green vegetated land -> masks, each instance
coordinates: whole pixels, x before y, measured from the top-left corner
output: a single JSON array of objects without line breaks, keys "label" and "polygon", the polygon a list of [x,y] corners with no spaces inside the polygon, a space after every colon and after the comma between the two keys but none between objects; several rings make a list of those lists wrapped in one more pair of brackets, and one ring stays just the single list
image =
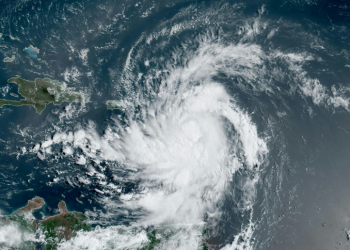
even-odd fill
[{"label": "green vegetated land", "polygon": [[[163,240],[167,240],[175,234],[177,233],[167,231],[169,232],[164,231],[160,232],[155,229],[154,229],[147,233],[148,242],[142,247],[137,250],[153,250],[159,248],[159,247]],[[211,249],[209,244],[205,241],[203,240],[201,247],[197,248],[200,250],[209,250]],[[202,235],[203,239],[207,236],[207,230],[205,226],[202,231]]]},{"label": "green vegetated land", "polygon": [[[45,203],[44,198],[36,197],[31,200],[29,200],[27,205],[17,210],[9,216],[4,216],[0,217],[0,226],[14,226],[19,233],[30,235],[29,234],[34,235],[35,231],[43,234],[45,241],[45,249],[49,250],[56,249],[58,243],[64,240],[68,240],[75,235],[79,231],[90,231],[91,227],[88,223],[88,218],[83,214],[75,211],[71,212],[67,210],[65,202],[61,201],[58,206],[60,213],[56,215],[48,217],[43,220],[36,220],[32,213],[35,209],[40,209]],[[30,239],[25,239],[18,245],[12,247],[11,249],[35,249],[35,247]],[[6,246],[0,244],[0,250],[3,247],[7,249]]]},{"label": "green vegetated land", "polygon": [[[35,218],[32,214],[33,211],[42,207],[45,203],[43,199],[39,197],[36,197],[31,200],[29,200],[27,205],[17,210],[8,216],[0,216],[0,226],[5,228],[5,230],[13,231],[14,229],[16,232],[16,234],[29,235],[33,233],[37,228],[37,223]],[[30,250],[35,249],[34,245],[29,240],[25,239],[17,244],[15,244],[11,249]],[[0,243],[0,249],[8,249],[5,242]]]},{"label": "green vegetated land", "polygon": [[112,100],[108,100],[106,101],[107,109],[111,109],[111,110],[115,109],[119,109],[122,107],[118,107],[120,106]]},{"label": "green vegetated land", "polygon": [[115,109],[123,111],[128,109],[129,107],[130,109],[131,104],[129,102],[125,101],[109,100],[106,101],[107,109],[111,110],[115,110]]},{"label": "green vegetated land", "polygon": [[29,200],[27,205],[19,209],[14,212],[9,216],[8,217],[10,220],[20,222],[21,226],[25,227],[33,231],[37,229],[37,224],[35,219],[32,215],[33,211],[41,208],[45,203],[44,199],[43,199],[39,197],[36,197],[31,200]]},{"label": "green vegetated land", "polygon": [[90,231],[91,227],[88,223],[88,218],[84,214],[77,212],[68,212],[65,202],[61,201],[58,206],[59,206],[60,214],[48,217],[40,222],[39,226],[43,233],[45,237],[46,241],[46,249],[55,249],[56,245],[63,240],[68,240],[72,237],[79,231]]},{"label": "green vegetated land", "polygon": [[75,92],[72,88],[68,88],[65,83],[52,80],[48,78],[42,79],[38,78],[33,81],[26,80],[18,77],[8,79],[8,83],[14,83],[18,85],[18,93],[25,98],[17,101],[15,100],[0,99],[0,107],[7,105],[17,106],[30,105],[36,109],[37,113],[41,114],[45,108],[47,104],[52,103],[55,105],[59,105],[65,102],[78,102],[85,103],[85,97],[83,93]]},{"label": "green vegetated land", "polygon": [[156,230],[153,230],[147,234],[147,237],[149,241],[147,244],[140,249],[138,250],[151,250],[155,249],[155,247],[162,241],[157,237]]}]

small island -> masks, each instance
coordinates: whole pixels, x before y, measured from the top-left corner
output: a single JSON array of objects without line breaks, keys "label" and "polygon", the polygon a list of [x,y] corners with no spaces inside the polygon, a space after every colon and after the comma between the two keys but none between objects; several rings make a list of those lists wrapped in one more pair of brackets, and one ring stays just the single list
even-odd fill
[{"label": "small island", "polygon": [[40,53],[40,50],[37,48],[31,45],[28,47],[27,47],[24,49],[22,50],[25,51],[27,53],[28,53],[29,56],[36,59],[38,54]]},{"label": "small island", "polygon": [[18,77],[15,77],[8,80],[9,83],[14,83],[18,85],[18,92],[24,99],[17,101],[14,100],[0,99],[0,108],[5,105],[18,106],[28,105],[33,106],[40,115],[45,108],[47,104],[52,103],[55,105],[59,105],[65,102],[76,102],[85,103],[85,95],[79,92],[75,92],[73,88],[68,88],[65,83],[59,82],[48,78],[42,79],[38,78],[33,81],[26,80]]},{"label": "small island", "polygon": [[106,101],[107,109],[112,110],[116,109],[119,110],[123,111],[127,109],[132,105],[126,101],[109,100]]},{"label": "small island", "polygon": [[12,55],[12,57],[7,57],[3,59],[3,62],[13,62],[15,59],[15,55]]}]

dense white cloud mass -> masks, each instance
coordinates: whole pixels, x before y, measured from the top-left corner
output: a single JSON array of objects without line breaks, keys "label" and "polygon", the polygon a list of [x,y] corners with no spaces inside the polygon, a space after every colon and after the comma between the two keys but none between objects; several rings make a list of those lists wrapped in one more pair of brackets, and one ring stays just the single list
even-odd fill
[{"label": "dense white cloud mass", "polygon": [[[98,229],[88,233],[80,233],[68,242],[61,245],[62,250],[71,245],[77,248],[84,248],[89,245],[99,244],[103,246],[125,246],[129,244],[145,244],[144,239],[133,243],[128,236],[135,228],[139,230],[135,239],[146,233],[141,229],[150,226],[172,231],[171,237],[162,243],[162,248],[193,249],[201,243],[201,231],[204,225],[204,216],[214,218],[220,214],[218,205],[227,185],[232,179],[234,173],[244,165],[254,173],[261,163],[268,150],[265,141],[258,136],[257,129],[248,114],[239,108],[223,86],[211,78],[220,71],[230,75],[242,74],[248,79],[256,78],[251,69],[259,66],[262,62],[260,56],[262,52],[259,46],[241,44],[226,46],[204,42],[195,54],[189,55],[187,66],[171,67],[166,78],[162,79],[162,83],[154,101],[144,106],[142,119],[130,119],[127,128],[118,123],[106,129],[104,136],[99,136],[93,127],[66,133],[57,133],[50,139],[41,143],[41,150],[61,142],[63,147],[62,152],[66,155],[72,155],[78,151],[73,149],[78,147],[83,154],[76,155],[76,163],[82,165],[91,160],[99,162],[103,160],[118,161],[123,167],[134,169],[127,178],[140,180],[140,193],[121,194],[120,198],[125,208],[136,211],[143,210],[143,216],[131,226],[120,231],[116,228]],[[247,205],[246,209],[250,209],[250,202],[255,192],[246,192]],[[255,178],[251,184],[247,184],[247,189],[254,187]],[[144,86],[150,90],[151,86]]]},{"label": "dense white cloud mass", "polygon": [[24,230],[18,223],[10,222],[10,223],[2,225],[0,225],[0,247],[3,249],[12,249],[19,248],[22,244],[24,242],[36,241],[35,237],[31,232],[27,231]]},{"label": "dense white cloud mass", "polygon": [[59,249],[66,250],[75,249],[79,249],[92,250],[99,249],[103,250],[108,249],[137,249],[140,245],[144,244],[148,241],[146,232],[142,230],[138,230],[134,228],[128,228],[121,226],[116,227],[110,227],[106,229],[99,228],[99,227],[94,230],[93,233],[89,232],[79,232],[77,236],[72,240],[60,244]]},{"label": "dense white cloud mass", "polygon": [[[232,244],[226,245],[225,249],[248,248],[254,229],[252,218],[252,204],[255,194],[255,184],[259,178],[259,168],[268,152],[266,141],[258,135],[257,128],[246,111],[242,110],[224,85],[215,80],[216,75],[223,74],[227,77],[240,77],[256,91],[273,93],[281,89],[263,80],[271,75],[283,82],[284,74],[277,68],[269,72],[266,65],[267,60],[273,65],[283,62],[290,69],[290,77],[294,77],[294,84],[291,89],[291,94],[300,93],[304,98],[311,97],[315,105],[329,105],[347,108],[348,102],[334,86],[330,92],[316,79],[309,78],[303,69],[304,64],[315,59],[311,55],[303,53],[289,53],[285,54],[278,50],[263,52],[260,46],[251,43],[223,44],[204,36],[198,40],[199,45],[196,50],[182,51],[175,50],[171,60],[178,63],[166,63],[161,72],[156,70],[150,71],[139,84],[134,84],[142,78],[129,72],[134,60],[130,57],[125,68],[124,89],[128,93],[124,102],[128,105],[120,105],[120,101],[115,101],[128,115],[128,120],[118,120],[107,128],[102,136],[96,132],[93,124],[75,131],[57,133],[51,138],[34,147],[33,151],[43,158],[55,144],[62,144],[62,154],[75,157],[75,163],[79,165],[87,165],[91,162],[111,161],[118,162],[118,166],[128,172],[126,179],[139,181],[139,188],[129,193],[122,193],[119,186],[115,186],[121,206],[125,209],[139,215],[138,219],[128,227],[99,228],[91,232],[82,233],[60,246],[64,249],[71,244],[76,248],[84,248],[89,245],[100,244],[102,249],[129,245],[130,249],[147,243],[145,228],[154,227],[160,232],[172,231],[167,240],[162,242],[161,248],[194,249],[201,243],[201,231],[205,223],[205,217],[214,220],[220,217],[220,203],[235,172],[242,167],[251,172],[253,177],[244,184],[243,210],[250,211],[250,221],[235,238]],[[89,183],[89,179],[78,177],[80,183]],[[103,188],[94,190],[102,195],[107,191]],[[142,107],[138,114],[132,112],[136,106]],[[155,89],[156,81],[160,81],[160,86]],[[238,241],[240,237],[244,239],[245,244]]]},{"label": "dense white cloud mass", "polygon": [[[227,87],[214,80],[218,74],[241,77],[256,90],[272,92],[281,90],[259,79],[273,73],[276,78],[283,79],[283,72],[277,70],[269,72],[264,65],[265,61],[275,63],[282,60],[288,67],[295,81],[292,93],[299,93],[306,97],[311,97],[314,104],[348,108],[348,102],[334,87],[329,91],[316,79],[309,78],[303,69],[304,64],[314,59],[311,55],[292,53],[285,54],[279,51],[263,52],[260,46],[253,44],[236,44],[226,45],[216,42],[211,42],[205,35],[196,51],[189,51],[181,55],[175,50],[172,60],[182,62],[177,66],[168,63],[163,70],[166,74],[151,71],[142,84],[135,87],[135,83],[140,77],[133,79],[131,75],[125,78],[125,89],[130,91],[127,96],[128,109],[122,107],[129,115],[129,120],[123,122],[116,120],[114,125],[110,125],[102,136],[96,132],[92,123],[88,127],[69,132],[60,132],[32,149],[42,158],[49,147],[55,144],[62,144],[62,154],[69,156],[74,156],[78,165],[86,165],[90,162],[115,161],[119,163],[119,167],[129,170],[127,179],[140,181],[139,191],[120,195],[119,199],[125,209],[138,213],[142,212],[139,219],[128,228],[124,228],[123,232],[135,230],[139,233],[146,233],[142,230],[150,226],[163,230],[171,229],[173,233],[162,245],[163,249],[176,245],[177,249],[195,248],[201,241],[200,233],[206,216],[214,220],[219,217],[221,198],[236,171],[241,168],[246,168],[255,176],[244,185],[246,190],[243,204],[247,211],[252,211],[252,204],[255,194],[255,183],[259,180],[258,170],[268,152],[266,142],[259,135],[256,127],[248,113],[241,109],[233,97],[227,93]],[[108,238],[119,230],[106,228],[80,234],[63,245],[72,244],[77,248],[84,248],[85,236],[93,242],[101,242],[101,236],[105,233],[108,240],[103,239],[103,244],[122,245],[127,244],[127,237]],[[252,236],[254,226],[251,221],[248,226],[243,228],[241,233],[227,249],[231,249],[249,247],[249,240]],[[161,85],[155,91],[154,84],[156,74],[160,77]],[[138,115],[133,114],[133,107],[138,105],[143,108]],[[243,244],[237,241],[240,236],[247,240]],[[106,190],[95,190],[102,194]],[[142,245],[146,241],[134,242]],[[126,77],[130,70],[126,67]]]}]

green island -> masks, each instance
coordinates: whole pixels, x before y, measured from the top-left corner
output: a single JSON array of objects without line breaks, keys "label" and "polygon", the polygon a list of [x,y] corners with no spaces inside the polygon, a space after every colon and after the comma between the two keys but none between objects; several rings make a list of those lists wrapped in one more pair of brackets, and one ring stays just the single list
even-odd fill
[{"label": "green island", "polygon": [[73,88],[68,88],[65,83],[59,82],[48,78],[42,79],[38,78],[33,81],[26,80],[18,77],[15,77],[8,80],[9,83],[14,83],[18,85],[18,93],[25,98],[17,101],[15,100],[0,99],[0,108],[6,105],[19,106],[28,105],[33,106],[40,115],[45,108],[47,104],[52,103],[55,105],[59,105],[65,102],[79,102],[84,104],[85,100],[84,94],[77,92],[75,92]]},{"label": "green island", "polygon": [[[58,244],[62,241],[67,240],[76,235],[77,231],[90,231],[91,227],[88,222],[88,218],[83,214],[75,211],[69,212],[64,201],[59,202],[58,206],[60,213],[46,218],[42,220],[38,220],[32,215],[33,211],[41,208],[45,203],[44,198],[36,197],[31,200],[29,200],[27,205],[17,210],[10,215],[0,217],[0,226],[12,225],[16,227],[20,232],[34,235],[36,233],[43,234],[45,241],[45,245],[44,249],[49,250],[56,249]],[[35,250],[36,248],[32,242],[28,240],[29,241],[23,241],[18,245],[10,247],[9,249],[28,249]],[[0,244],[0,249],[9,248]]]},{"label": "green island", "polygon": [[107,109],[112,110],[116,109],[119,110],[123,111],[124,110],[128,109],[131,105],[126,101],[109,100],[106,101]]}]

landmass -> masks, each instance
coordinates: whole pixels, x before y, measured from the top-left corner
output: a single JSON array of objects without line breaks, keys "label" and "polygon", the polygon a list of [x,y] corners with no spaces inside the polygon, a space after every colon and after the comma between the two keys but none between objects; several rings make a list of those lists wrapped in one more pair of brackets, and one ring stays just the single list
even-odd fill
[{"label": "landmass", "polygon": [[83,93],[75,92],[73,88],[68,88],[65,83],[62,83],[48,78],[42,79],[38,78],[33,81],[26,80],[18,77],[15,77],[8,80],[9,83],[14,83],[18,85],[18,93],[25,98],[18,101],[4,99],[0,99],[0,108],[6,105],[19,106],[28,105],[33,106],[40,115],[45,108],[47,104],[52,103],[55,105],[59,105],[65,102],[78,102],[85,103],[85,97]]},{"label": "landmass", "polygon": [[80,202],[78,203],[83,204],[83,202],[77,198],[76,197],[77,202]]},{"label": "landmass", "polygon": [[[36,197],[28,201],[27,205],[17,210],[10,215],[0,217],[0,226],[11,225],[17,227],[18,233],[22,233],[32,234],[34,240],[34,234],[42,234],[45,241],[45,249],[49,250],[56,249],[58,243],[64,240],[67,240],[76,235],[77,231],[90,231],[91,227],[88,222],[88,218],[82,213],[73,211],[69,212],[64,201],[59,202],[58,206],[60,214],[50,216],[42,220],[37,220],[33,215],[33,211],[41,208],[45,203],[44,198]],[[20,243],[22,244],[12,249],[35,249],[34,244],[29,240]],[[0,243],[0,249],[9,248],[4,243]]]},{"label": "landmass", "polygon": [[[152,250],[161,248],[161,243],[162,239],[167,239],[172,236],[173,233],[165,232],[158,232],[158,231],[154,229],[147,233],[148,242],[141,248],[138,250]],[[197,250],[208,250],[212,249],[208,243],[204,240],[203,239],[202,246]],[[207,233],[207,231],[206,227],[204,227],[202,233],[202,237],[205,238]]]},{"label": "landmass", "polygon": [[158,244],[160,244],[161,240],[157,237],[157,233],[156,230],[152,230],[151,232],[147,233],[148,243],[139,250],[151,250],[155,249]]},{"label": "landmass", "polygon": [[28,201],[27,205],[17,210],[12,214],[15,215],[26,213],[31,213],[33,210],[40,209],[45,203],[44,199],[40,197],[34,197],[32,200],[28,200]]},{"label": "landmass", "polygon": [[28,204],[12,213],[8,218],[11,221],[15,221],[20,222],[21,226],[25,228],[25,229],[29,229],[29,231],[33,231],[37,229],[37,224],[35,219],[32,215],[32,212],[37,209],[40,209],[45,203],[44,199],[40,198],[41,197],[36,197],[31,200],[28,200]]},{"label": "landmass", "polygon": [[[207,250],[211,249],[210,245],[204,240],[203,239],[202,246],[202,250]],[[202,230],[202,236],[203,238],[207,237],[207,230],[206,225]]]},{"label": "landmass", "polygon": [[12,57],[7,57],[3,59],[3,62],[13,62],[15,59],[15,55],[12,55]]},{"label": "landmass", "polygon": [[24,49],[22,50],[25,51],[27,53],[28,53],[29,56],[33,58],[37,58],[37,56],[40,52],[41,51],[37,48],[31,45],[28,47],[27,47]]},{"label": "landmass", "polygon": [[116,109],[121,110],[125,110],[131,106],[131,104],[129,102],[125,101],[109,100],[106,101],[107,109],[113,110]]},{"label": "landmass", "polygon": [[[36,197],[28,201],[27,205],[17,210],[8,216],[0,216],[0,226],[2,227],[6,226],[11,227],[16,229],[18,234],[27,235],[34,233],[38,226],[35,218],[32,213],[33,211],[41,208],[45,203],[44,198]],[[21,245],[16,246],[16,249],[35,249],[34,245],[29,240],[25,240],[19,244]],[[0,243],[0,249],[7,249],[4,243]]]},{"label": "landmass", "polygon": [[[146,244],[141,248],[138,249],[140,250],[149,250],[160,249],[162,239],[169,239],[176,232],[157,231],[155,228],[147,233],[147,238],[148,240]],[[202,243],[201,247],[198,248],[198,250],[208,250],[212,249],[210,245],[205,239],[207,236],[207,230],[205,226],[202,231]]]},{"label": "landmass", "polygon": [[20,97],[16,94],[12,93],[9,94],[12,96],[17,98]]},{"label": "landmass", "polygon": [[40,222],[40,228],[45,236],[46,242],[46,249],[55,249],[56,245],[63,240],[68,240],[72,237],[79,231],[83,230],[84,231],[90,231],[91,227],[88,223],[88,218],[84,214],[77,212],[69,212],[64,201],[61,201],[58,205],[60,213],[56,215],[48,217]]}]

